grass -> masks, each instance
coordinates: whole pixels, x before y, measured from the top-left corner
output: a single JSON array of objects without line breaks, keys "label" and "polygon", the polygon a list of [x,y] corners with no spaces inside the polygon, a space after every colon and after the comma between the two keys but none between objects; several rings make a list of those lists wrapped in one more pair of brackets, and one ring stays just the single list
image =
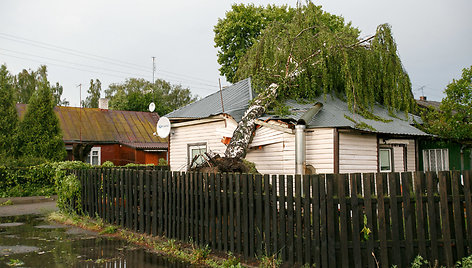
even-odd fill
[{"label": "grass", "polygon": [[136,233],[127,229],[112,225],[105,224],[102,219],[85,216],[69,215],[58,212],[54,212],[48,215],[49,220],[79,227],[85,229],[95,231],[102,235],[111,236],[127,240],[129,242],[146,248],[160,254],[164,254],[168,256],[185,262],[208,267],[243,267],[239,260],[231,253],[227,253],[223,258],[220,253],[219,256],[213,253],[208,245],[202,247],[191,243],[185,243],[159,236],[152,236],[144,234]]}]

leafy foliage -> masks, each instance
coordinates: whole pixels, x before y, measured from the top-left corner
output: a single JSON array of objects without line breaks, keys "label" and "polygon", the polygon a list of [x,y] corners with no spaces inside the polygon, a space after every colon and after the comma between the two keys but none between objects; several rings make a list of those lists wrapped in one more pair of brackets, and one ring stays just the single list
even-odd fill
[{"label": "leafy foliage", "polygon": [[15,88],[17,102],[22,103],[28,104],[31,98],[38,89],[43,86],[47,86],[53,94],[54,100],[54,105],[61,105],[65,106],[70,105],[68,101],[64,99],[60,100],[63,92],[63,88],[60,84],[56,82],[55,86],[51,86],[47,78],[47,68],[45,65],[41,65],[36,71],[23,69],[17,76],[16,74],[13,84]]},{"label": "leafy foliage", "polygon": [[3,157],[7,156],[16,155],[16,135],[18,124],[18,117],[17,112],[15,107],[14,94],[14,89],[12,84],[13,78],[9,73],[5,65],[0,66],[0,157],[3,156]]},{"label": "leafy foliage", "polygon": [[423,111],[422,116],[424,123],[425,131],[445,138],[449,138],[460,141],[468,140],[472,140],[472,65],[471,67],[463,69],[461,78],[457,80],[455,79],[448,85],[444,92],[446,96],[442,101],[438,111],[436,110],[430,109]]},{"label": "leafy foliage", "polygon": [[88,95],[84,101],[82,101],[82,106],[88,108],[98,108],[101,91],[101,84],[100,80],[96,79],[94,83],[94,81],[95,80],[91,79],[89,88],[87,91]]},{"label": "leafy foliage", "polygon": [[233,83],[238,81],[235,78],[235,74],[238,69],[239,60],[243,57],[247,50],[254,44],[261,33],[271,22],[276,21],[283,23],[289,22],[293,17],[294,13],[294,9],[286,6],[282,6],[268,5],[267,7],[241,4],[233,4],[232,9],[225,14],[225,18],[219,19],[217,24],[214,28],[215,38],[214,36],[215,45],[218,49],[218,62],[221,66],[220,70],[220,74],[225,76],[228,81]]},{"label": "leafy foliage", "polygon": [[308,3],[304,6],[299,6],[296,10],[293,19],[288,23],[274,21],[264,30],[258,40],[240,61],[236,76],[237,80],[252,76],[256,91],[262,92],[274,83],[279,85],[277,99],[281,101],[288,98],[309,100],[324,94],[333,94],[347,101],[349,108],[353,111],[370,111],[373,104],[377,102],[386,106],[392,110],[412,111],[415,107],[409,78],[401,63],[389,24],[380,25],[377,29],[376,35],[366,40],[359,40],[360,32],[349,23],[345,23],[342,17],[331,15],[312,3]]},{"label": "leafy foliage", "polygon": [[151,102],[154,102],[156,106],[156,112],[160,115],[166,114],[189,103],[194,101],[197,98],[192,96],[190,90],[182,88],[180,85],[173,85],[163,80],[156,80],[154,84],[144,79],[138,79],[132,78],[127,80],[122,84],[111,84],[107,90],[105,90],[106,97],[109,98],[109,108],[117,110],[142,111],[148,111],[148,107]]},{"label": "leafy foliage", "polygon": [[53,109],[54,108],[53,97],[47,81],[43,81],[39,88],[31,98],[24,117],[19,126],[19,143],[21,144],[20,153],[23,155],[27,155],[35,157],[41,157],[55,161],[64,159],[66,155],[65,147],[62,139],[62,135],[58,119]]}]

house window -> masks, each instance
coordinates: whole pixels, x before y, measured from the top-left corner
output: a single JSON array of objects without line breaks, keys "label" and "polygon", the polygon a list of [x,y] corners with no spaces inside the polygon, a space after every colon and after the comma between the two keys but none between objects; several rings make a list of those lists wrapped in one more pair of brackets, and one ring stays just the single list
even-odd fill
[{"label": "house window", "polygon": [[427,150],[423,150],[423,163],[424,171],[445,171],[449,170],[449,164],[448,149],[425,149]]},{"label": "house window", "polygon": [[88,155],[86,159],[86,162],[93,165],[100,165],[101,163],[101,147],[93,147]]},{"label": "house window", "polygon": [[391,157],[392,153],[392,149],[388,148],[381,148],[383,149],[379,149],[379,160],[380,172],[391,172],[392,170],[392,161]]},{"label": "house window", "polygon": [[[205,161],[204,154],[207,150],[206,143],[200,143],[202,144],[197,144],[189,145],[188,148],[188,153],[189,165],[193,163],[192,167],[199,164],[203,163]],[[195,161],[193,161],[194,159],[195,157]]]}]

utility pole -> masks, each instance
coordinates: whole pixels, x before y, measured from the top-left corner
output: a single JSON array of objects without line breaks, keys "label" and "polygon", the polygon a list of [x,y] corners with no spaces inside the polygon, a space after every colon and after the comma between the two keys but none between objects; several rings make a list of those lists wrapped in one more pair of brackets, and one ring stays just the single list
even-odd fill
[{"label": "utility pole", "polygon": [[152,58],[153,64],[153,73],[152,82],[154,85],[154,76],[156,68],[155,65],[155,58],[157,58],[153,56]]}]

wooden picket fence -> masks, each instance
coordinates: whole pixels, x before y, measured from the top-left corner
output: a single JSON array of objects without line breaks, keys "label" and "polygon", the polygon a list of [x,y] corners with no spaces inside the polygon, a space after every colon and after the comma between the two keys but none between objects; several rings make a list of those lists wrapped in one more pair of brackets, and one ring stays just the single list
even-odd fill
[{"label": "wooden picket fence", "polygon": [[304,176],[183,173],[151,170],[107,169],[73,170],[82,183],[82,209],[91,216],[97,215],[106,221],[138,232],[164,236],[211,247],[216,250],[229,251],[248,257],[277,255],[287,263],[300,264],[314,264],[318,267],[389,267],[393,265],[406,268],[416,256],[420,255],[433,263],[450,266],[463,257],[472,254],[472,227],[471,172],[424,172],[308,175]]}]

